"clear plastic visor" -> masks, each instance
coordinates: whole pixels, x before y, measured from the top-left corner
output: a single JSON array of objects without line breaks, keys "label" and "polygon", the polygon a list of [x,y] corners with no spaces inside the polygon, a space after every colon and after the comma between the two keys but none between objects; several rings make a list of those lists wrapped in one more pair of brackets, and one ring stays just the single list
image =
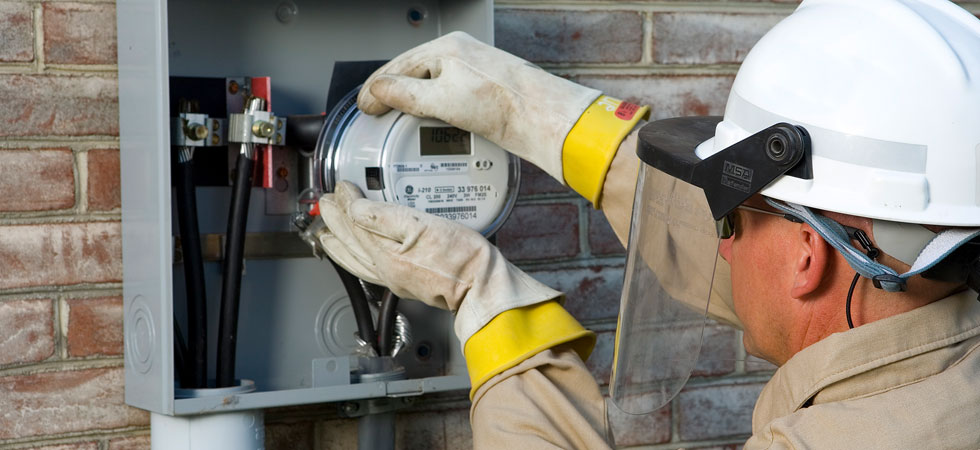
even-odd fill
[{"label": "clear plastic visor", "polygon": [[723,303],[719,297],[730,296],[730,284],[726,269],[719,292],[713,289],[719,242],[716,226],[703,192],[700,188],[681,181],[645,164],[641,164],[634,204],[628,250],[626,273],[617,329],[615,355],[610,391],[613,402],[620,409],[629,414],[645,414],[665,406],[683,387],[697,364],[709,306],[712,300]]}]

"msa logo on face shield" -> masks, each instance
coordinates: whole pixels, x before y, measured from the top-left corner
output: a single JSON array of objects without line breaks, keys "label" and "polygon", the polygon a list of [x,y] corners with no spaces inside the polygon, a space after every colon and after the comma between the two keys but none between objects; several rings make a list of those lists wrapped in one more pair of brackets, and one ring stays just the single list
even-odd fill
[{"label": "msa logo on face shield", "polygon": [[725,160],[723,168],[723,174],[721,180],[721,185],[747,193],[751,192],[750,188],[753,174],[753,170]]}]

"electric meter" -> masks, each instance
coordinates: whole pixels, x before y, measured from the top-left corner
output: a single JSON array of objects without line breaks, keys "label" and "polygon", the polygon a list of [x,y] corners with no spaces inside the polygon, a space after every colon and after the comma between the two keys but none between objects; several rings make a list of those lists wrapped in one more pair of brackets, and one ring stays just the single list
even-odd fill
[{"label": "electric meter", "polygon": [[332,192],[337,182],[345,180],[356,184],[368,199],[396,203],[461,223],[487,236],[493,234],[507,217],[516,200],[520,173],[519,159],[486,139],[438,120],[421,118],[394,110],[379,116],[364,115],[357,107],[358,88],[346,95],[329,114],[319,134],[314,157],[314,168],[320,193]]}]

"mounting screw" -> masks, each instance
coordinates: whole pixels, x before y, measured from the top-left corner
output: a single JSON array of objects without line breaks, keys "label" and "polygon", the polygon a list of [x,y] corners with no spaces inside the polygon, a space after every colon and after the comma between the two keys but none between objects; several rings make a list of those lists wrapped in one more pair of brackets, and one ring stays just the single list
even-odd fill
[{"label": "mounting screw", "polygon": [[255,121],[252,125],[251,129],[253,134],[257,137],[262,138],[269,138],[274,134],[275,130],[274,126],[270,123],[266,121]]},{"label": "mounting screw", "polygon": [[229,83],[228,88],[228,92],[233,95],[238,94],[240,88],[239,84],[236,81],[232,80]]},{"label": "mounting screw", "polygon": [[342,412],[347,415],[352,415],[357,413],[359,409],[359,404],[354,402],[344,402],[341,406]]},{"label": "mounting screw", "polygon": [[208,128],[204,125],[196,123],[188,124],[184,131],[187,136],[196,141],[205,139],[208,134]]}]

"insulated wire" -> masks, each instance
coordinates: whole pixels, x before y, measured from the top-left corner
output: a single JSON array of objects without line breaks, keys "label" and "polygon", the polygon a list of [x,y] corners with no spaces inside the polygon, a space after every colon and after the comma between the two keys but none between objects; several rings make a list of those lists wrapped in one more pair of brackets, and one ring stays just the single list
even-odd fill
[{"label": "insulated wire", "polygon": [[249,200],[252,185],[254,161],[248,154],[239,154],[229,216],[225,251],[221,302],[218,329],[218,362],[216,370],[216,387],[228,387],[234,385],[237,342],[237,334],[242,272],[243,267],[245,234]]},{"label": "insulated wire", "polygon": [[371,312],[365,292],[358,278],[356,277],[332,260],[330,260],[342,282],[348,294],[351,304],[358,330],[359,337],[371,346],[375,353],[380,355],[377,337],[375,330]]},{"label": "insulated wire", "polygon": [[386,288],[383,295],[380,306],[378,320],[378,342],[379,356],[392,356],[395,340],[395,325],[397,314],[397,306],[399,298]]},{"label": "insulated wire", "polygon": [[188,328],[185,367],[190,377],[182,381],[181,386],[187,388],[205,388],[207,384],[207,306],[203,258],[201,250],[200,235],[198,224],[196,199],[193,180],[193,158],[186,161],[177,161],[175,177],[177,206],[186,289],[187,317]]}]

